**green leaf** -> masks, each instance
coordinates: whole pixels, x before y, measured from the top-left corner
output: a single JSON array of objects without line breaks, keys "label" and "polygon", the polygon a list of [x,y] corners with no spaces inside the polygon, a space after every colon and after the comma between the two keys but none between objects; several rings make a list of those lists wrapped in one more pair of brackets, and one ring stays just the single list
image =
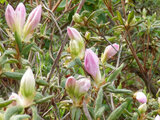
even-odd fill
[{"label": "green leaf", "polygon": [[75,58],[76,65],[77,63],[79,66],[83,66],[81,61],[79,57]]},{"label": "green leaf", "polygon": [[37,101],[35,101],[36,104],[43,103],[49,100],[54,97],[54,95],[50,95],[48,96],[43,98]]},{"label": "green leaf", "polygon": [[37,81],[36,79],[36,83],[39,85],[46,86],[48,86],[48,82],[44,80],[38,79]]},{"label": "green leaf", "polygon": [[99,16],[102,12],[103,14],[103,10],[97,10],[93,12],[89,15],[89,16],[87,20],[88,23],[94,16]]},{"label": "green leaf", "polygon": [[31,49],[34,44],[35,43],[32,43],[28,45],[23,48],[22,55],[24,55],[28,53]]},{"label": "green leaf", "polygon": [[108,90],[113,93],[119,93],[130,94],[134,93],[130,90],[124,89],[114,89],[112,90]]},{"label": "green leaf", "polygon": [[75,60],[74,60],[70,62],[67,67],[70,68],[74,67],[76,64]]},{"label": "green leaf", "polygon": [[121,14],[119,11],[115,11],[117,12],[117,18],[119,21],[122,26],[124,24],[123,21]]},{"label": "green leaf", "polygon": [[17,45],[20,52],[21,54],[22,48],[22,42],[20,37],[21,36],[17,34],[19,33],[15,32],[15,40]]},{"label": "green leaf", "polygon": [[11,120],[23,120],[29,118],[27,119],[31,118],[29,115],[25,114],[21,115],[15,115],[11,117]]},{"label": "green leaf", "polygon": [[5,77],[14,79],[15,80],[21,80],[21,79],[23,75],[23,73],[15,72],[4,72],[2,73]]},{"label": "green leaf", "polygon": [[94,109],[93,107],[88,106],[88,109],[90,114],[92,118],[95,118],[95,114]]},{"label": "green leaf", "polygon": [[10,118],[14,115],[19,114],[23,111],[23,107],[21,106],[13,106],[15,107],[8,108],[4,114],[4,120],[10,120]]},{"label": "green leaf", "polygon": [[125,102],[123,103],[110,114],[107,120],[119,120],[119,118],[124,111],[124,109],[127,107],[128,103],[129,102]]},{"label": "green leaf", "polygon": [[16,63],[20,62],[16,59],[10,58],[12,59],[7,59],[4,64],[7,63]]},{"label": "green leaf", "polygon": [[32,119],[35,120],[41,120],[41,118],[38,113],[37,110],[38,109],[34,106],[31,107],[32,111],[32,117],[33,115]]},{"label": "green leaf", "polygon": [[112,83],[117,77],[120,73],[122,69],[124,64],[123,64],[118,68],[108,77],[107,82],[111,82]]},{"label": "green leaf", "polygon": [[0,104],[0,108],[6,107],[7,106],[12,103],[13,100],[7,100],[5,101],[1,101]]},{"label": "green leaf", "polygon": [[97,100],[96,98],[95,110],[95,114],[102,105],[103,97],[103,89],[101,87],[98,93]]},{"label": "green leaf", "polygon": [[138,113],[134,112],[136,113],[133,113],[133,115],[132,120],[138,120]]},{"label": "green leaf", "polygon": [[32,49],[32,50],[36,52],[40,52],[42,55],[43,51],[35,44],[33,44]]},{"label": "green leaf", "polygon": [[72,120],[79,120],[81,115],[81,109],[77,107],[73,107],[71,110],[71,112]]},{"label": "green leaf", "polygon": [[103,114],[105,110],[105,106],[101,106],[103,107],[100,107],[96,113],[96,118],[101,117]]},{"label": "green leaf", "polygon": [[134,17],[134,11],[131,11],[131,13],[129,13],[127,22],[128,22],[129,25],[132,21]]},{"label": "green leaf", "polygon": [[8,55],[16,54],[16,51],[11,49],[7,50],[5,50],[4,55],[10,56]]}]

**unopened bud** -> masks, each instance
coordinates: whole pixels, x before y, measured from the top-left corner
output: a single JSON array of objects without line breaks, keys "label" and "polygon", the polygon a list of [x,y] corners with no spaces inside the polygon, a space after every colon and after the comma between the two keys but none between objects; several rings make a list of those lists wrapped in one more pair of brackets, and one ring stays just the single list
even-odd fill
[{"label": "unopened bud", "polygon": [[104,52],[101,57],[101,60],[103,64],[106,60],[107,60],[113,57],[119,50],[119,45],[115,43],[112,45],[110,45],[106,47]]},{"label": "unopened bud", "polygon": [[73,19],[75,23],[79,23],[83,21],[82,20],[79,14],[77,13],[75,13],[73,17]]},{"label": "unopened bud", "polygon": [[146,103],[143,104],[138,107],[138,109],[141,114],[146,112],[147,111],[147,107]]},{"label": "unopened bud", "polygon": [[14,10],[11,5],[8,4],[7,9],[6,7],[5,17],[8,25],[11,29],[14,33],[15,31],[18,32],[19,35],[23,34],[22,33],[23,28],[25,21],[26,15],[26,11],[25,7],[23,3],[19,3],[15,11]]},{"label": "unopened bud", "polygon": [[160,116],[158,115],[157,115],[154,120],[160,120]]},{"label": "unopened bud", "polygon": [[87,49],[85,52],[85,57],[84,62],[85,70],[92,76],[96,83],[96,84],[100,84],[102,81],[101,74],[99,68],[99,60],[97,56],[91,49]]},{"label": "unopened bud", "polygon": [[22,99],[18,94],[14,93],[13,92],[9,98],[9,100],[16,100],[12,102],[12,104],[13,106],[18,105],[22,105],[23,103]]},{"label": "unopened bud", "polygon": [[15,12],[13,8],[10,4],[8,4],[5,12],[5,16],[7,23],[11,30],[15,31]]},{"label": "unopened bud", "polygon": [[68,35],[69,36],[71,40],[70,39],[70,44],[69,48],[70,46],[70,51],[72,58],[79,57],[81,59],[84,57],[85,47],[84,41],[81,35],[80,34],[75,28],[67,27],[67,31]]},{"label": "unopened bud", "polygon": [[90,39],[91,33],[87,31],[85,34],[85,37],[88,41]]},{"label": "unopened bud", "polygon": [[38,25],[40,21],[41,17],[42,9],[41,5],[38,6],[34,9],[33,10],[29,15],[26,23],[24,27],[24,32],[23,30],[24,34],[24,39],[29,35],[33,33],[34,30]]},{"label": "unopened bud", "polygon": [[21,94],[24,98],[29,99],[34,99],[35,93],[35,81],[33,73],[30,67],[29,67],[25,73],[24,74],[21,80],[20,87],[20,96]]},{"label": "unopened bud", "polygon": [[145,94],[142,92],[136,92],[133,97],[137,99],[138,101],[138,102],[142,103],[142,104],[147,102],[147,98]]},{"label": "unopened bud", "polygon": [[75,96],[79,99],[84,95],[85,95],[91,86],[91,83],[89,79],[87,78],[82,78],[76,82],[75,92]]},{"label": "unopened bud", "polygon": [[65,88],[69,95],[72,97],[74,96],[74,92],[76,84],[76,79],[74,77],[70,76],[71,77],[68,77],[66,81]]}]

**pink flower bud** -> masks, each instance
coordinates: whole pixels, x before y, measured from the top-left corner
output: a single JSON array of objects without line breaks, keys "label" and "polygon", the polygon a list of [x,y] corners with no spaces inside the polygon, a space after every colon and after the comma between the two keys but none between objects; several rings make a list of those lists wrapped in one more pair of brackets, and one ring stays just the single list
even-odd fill
[{"label": "pink flower bud", "polygon": [[74,90],[76,83],[76,79],[74,77],[70,76],[71,77],[68,77],[66,81],[65,88],[68,90],[74,91]]},{"label": "pink flower bud", "polygon": [[24,38],[28,37],[26,36],[32,33],[34,29],[38,26],[38,24],[40,21],[41,17],[42,9],[41,5],[38,6],[34,9],[32,11],[29,15],[26,23],[24,27]]},{"label": "pink flower bud", "polygon": [[147,102],[147,98],[145,94],[142,92],[136,92],[134,95],[134,96],[138,101],[138,102],[142,103],[142,104]]},{"label": "pink flower bud", "polygon": [[19,35],[23,34],[22,33],[23,27],[25,22],[26,12],[25,5],[24,7],[23,3],[19,3],[15,11],[14,10],[11,5],[8,4],[7,9],[6,7],[5,17],[8,25],[11,29],[14,33],[15,31],[18,32]]},{"label": "pink flower bud", "polygon": [[18,24],[15,26],[19,27],[20,32],[22,32],[23,27],[25,22],[26,15],[26,11],[25,7],[23,3],[19,3],[15,11],[16,16],[15,20],[16,18],[16,23],[14,24]]},{"label": "pink flower bud", "polygon": [[160,120],[160,116],[158,115],[157,115],[154,120]]},{"label": "pink flower bud", "polygon": [[85,47],[84,41],[82,37],[78,31],[74,28],[70,27],[67,27],[67,31],[69,38],[70,36],[71,42],[70,40],[70,44],[69,48],[70,46],[70,51],[72,58],[78,57],[82,59],[84,57]]},{"label": "pink flower bud", "polygon": [[13,101],[12,104],[13,106],[18,105],[22,105],[23,102],[21,97],[17,94],[16,93],[12,93],[10,97],[9,96],[9,100],[15,100],[17,101]]},{"label": "pink flower bud", "polygon": [[74,28],[70,27],[67,27],[67,31],[68,35],[70,38],[71,39],[82,39],[82,37],[78,31]]},{"label": "pink flower bud", "polygon": [[89,79],[87,78],[83,78],[81,79],[76,82],[76,86],[75,91],[78,91],[79,94],[84,94],[88,91],[91,86],[91,83]]},{"label": "pink flower bud", "polygon": [[84,62],[85,70],[92,76],[96,83],[100,83],[101,79],[101,76],[99,68],[99,60],[97,56],[91,49],[87,49],[85,52],[85,57]]},{"label": "pink flower bud", "polygon": [[[119,45],[115,43],[113,45],[110,45],[105,48],[104,54],[103,53],[101,58],[102,63],[104,63],[106,60],[114,56],[117,53],[117,51],[119,51]],[[112,46],[114,46],[112,47]],[[114,47],[114,48],[113,48]]]},{"label": "pink flower bud", "polygon": [[8,4],[5,12],[5,16],[7,23],[11,30],[15,31],[15,12],[13,8],[10,4]]}]

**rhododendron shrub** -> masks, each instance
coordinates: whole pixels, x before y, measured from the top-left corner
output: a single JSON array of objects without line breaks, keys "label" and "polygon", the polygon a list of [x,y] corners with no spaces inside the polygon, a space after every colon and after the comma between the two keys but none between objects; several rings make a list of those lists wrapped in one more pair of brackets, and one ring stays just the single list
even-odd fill
[{"label": "rhododendron shrub", "polygon": [[41,0],[27,0],[23,1],[9,0],[0,0],[0,120],[160,120],[160,114],[159,80],[160,50],[160,42],[159,37],[160,29],[159,10],[160,5],[158,0],[151,1],[151,0],[142,1],[128,0]]}]

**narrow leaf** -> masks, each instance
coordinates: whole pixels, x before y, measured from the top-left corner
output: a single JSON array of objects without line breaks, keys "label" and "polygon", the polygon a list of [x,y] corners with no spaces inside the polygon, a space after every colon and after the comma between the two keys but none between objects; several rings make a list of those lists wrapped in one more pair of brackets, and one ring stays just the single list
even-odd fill
[{"label": "narrow leaf", "polygon": [[131,11],[131,13],[129,13],[127,22],[128,22],[129,25],[132,21],[134,17],[134,11]]},{"label": "narrow leaf", "polygon": [[101,117],[103,114],[105,110],[105,106],[102,106],[101,109],[100,107],[96,113],[96,118]]},{"label": "narrow leaf", "polygon": [[121,14],[119,11],[115,11],[117,12],[117,17],[121,25],[125,24],[123,22],[123,20]]},{"label": "narrow leaf", "polygon": [[4,72],[2,73],[5,77],[10,78],[17,80],[20,80],[22,78],[23,74],[24,73],[14,72]]},{"label": "narrow leaf", "polygon": [[11,117],[11,120],[22,120],[29,119],[31,117],[29,115],[25,114],[23,115],[15,115]]},{"label": "narrow leaf", "polygon": [[19,114],[23,111],[23,107],[21,106],[13,106],[15,107],[8,108],[5,113],[4,116],[4,120],[10,120],[10,118],[14,115]]},{"label": "narrow leaf", "polygon": [[122,104],[112,112],[109,116],[107,120],[120,120],[118,118],[120,117],[126,107],[127,107],[128,103],[129,102],[125,102]]},{"label": "narrow leaf", "polygon": [[50,96],[45,97],[37,101],[35,101],[36,104],[43,103],[49,100],[54,97],[54,95],[50,95]]},{"label": "narrow leaf", "polygon": [[13,100],[7,100],[5,101],[1,101],[0,104],[0,108],[6,107],[7,106],[12,103]]},{"label": "narrow leaf", "polygon": [[98,93],[97,100],[96,98],[95,110],[95,114],[101,106],[102,105],[103,97],[103,89],[101,87]]},{"label": "narrow leaf", "polygon": [[107,82],[111,82],[112,83],[117,77],[120,73],[122,69],[124,64],[123,64],[118,68],[108,77]]}]

